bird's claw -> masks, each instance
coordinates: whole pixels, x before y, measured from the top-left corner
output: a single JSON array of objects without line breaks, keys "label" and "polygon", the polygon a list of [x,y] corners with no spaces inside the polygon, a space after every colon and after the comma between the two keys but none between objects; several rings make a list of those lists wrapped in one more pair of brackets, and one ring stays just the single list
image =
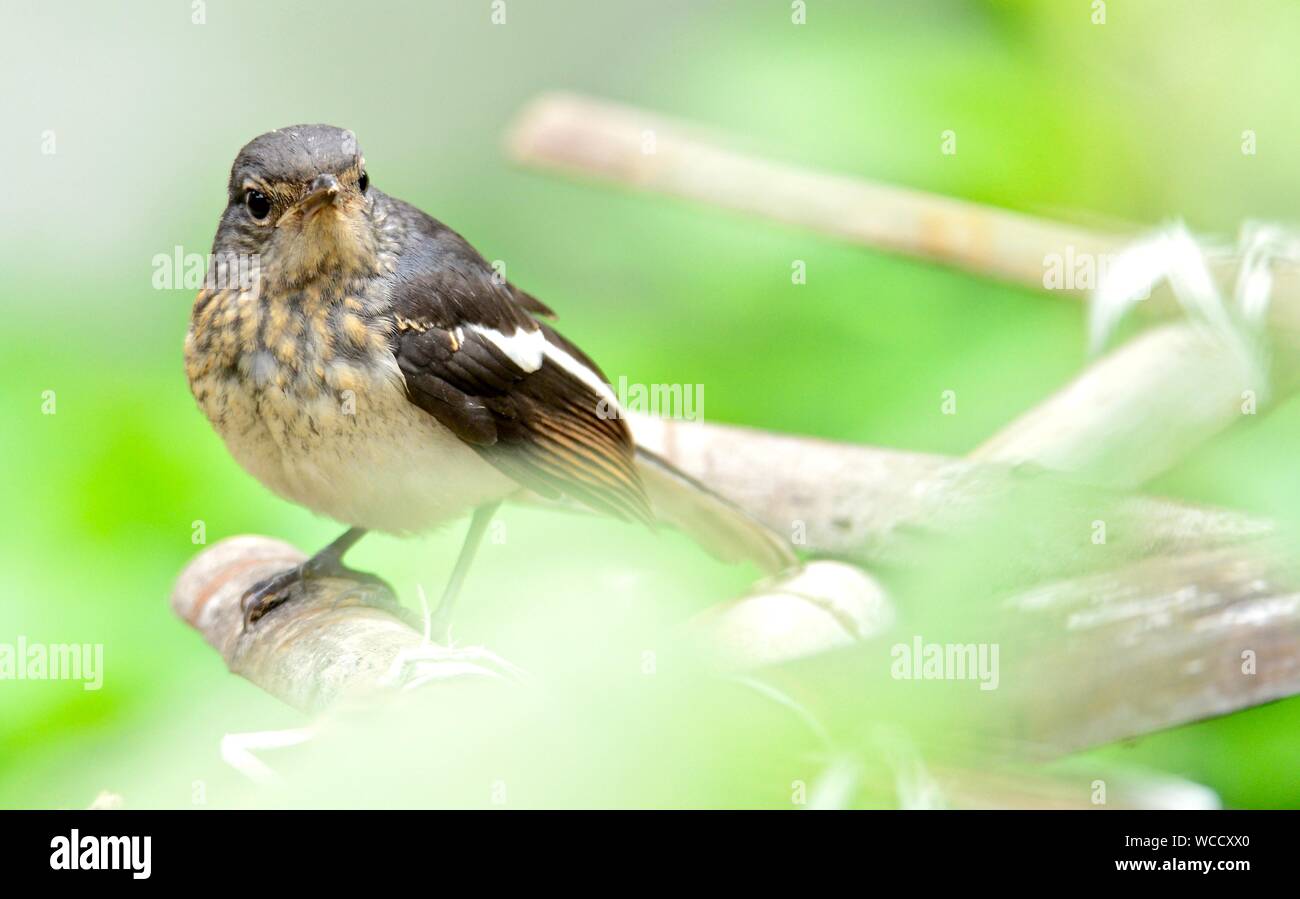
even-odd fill
[{"label": "bird's claw", "polygon": [[255,583],[241,596],[240,607],[243,617],[243,627],[245,631],[272,610],[288,600],[291,589],[307,576],[307,563],[304,563]]},{"label": "bird's claw", "polygon": [[345,591],[335,604],[340,605],[346,600],[378,608],[411,624],[410,612],[397,601],[395,592],[387,582],[378,576],[349,568],[335,561],[312,558],[292,568],[257,582],[245,592],[240,601],[245,631],[271,611],[291,599],[295,589],[310,580],[333,577],[355,582],[361,590],[355,588]]}]

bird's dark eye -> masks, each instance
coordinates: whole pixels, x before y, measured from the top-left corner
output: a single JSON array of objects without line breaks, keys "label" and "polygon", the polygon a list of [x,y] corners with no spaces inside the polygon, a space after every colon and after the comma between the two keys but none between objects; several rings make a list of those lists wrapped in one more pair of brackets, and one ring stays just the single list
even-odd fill
[{"label": "bird's dark eye", "polygon": [[359,176],[358,185],[360,192],[364,193],[368,189],[369,181],[368,173],[364,170],[362,170]]},{"label": "bird's dark eye", "polygon": [[251,190],[246,193],[245,202],[246,206],[254,219],[263,220],[268,216],[271,210],[271,204],[268,198],[262,192],[255,190]]}]

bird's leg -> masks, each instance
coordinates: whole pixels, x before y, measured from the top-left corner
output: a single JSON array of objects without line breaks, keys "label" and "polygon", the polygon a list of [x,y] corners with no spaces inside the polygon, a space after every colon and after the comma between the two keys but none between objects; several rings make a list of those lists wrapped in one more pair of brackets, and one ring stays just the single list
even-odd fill
[{"label": "bird's leg", "polygon": [[323,549],[299,565],[256,583],[242,596],[241,605],[246,629],[270,611],[290,598],[289,593],[293,586],[307,580],[328,577],[338,577],[361,582],[378,584],[391,591],[387,584],[376,576],[348,568],[341,562],[346,552],[366,533],[365,529],[353,527],[348,530]]},{"label": "bird's leg", "polygon": [[431,618],[430,626],[432,638],[439,639],[446,644],[450,645],[450,625],[455,602],[482,538],[500,502],[496,502],[478,506],[473,514],[463,543],[452,572],[445,588],[439,605]]}]

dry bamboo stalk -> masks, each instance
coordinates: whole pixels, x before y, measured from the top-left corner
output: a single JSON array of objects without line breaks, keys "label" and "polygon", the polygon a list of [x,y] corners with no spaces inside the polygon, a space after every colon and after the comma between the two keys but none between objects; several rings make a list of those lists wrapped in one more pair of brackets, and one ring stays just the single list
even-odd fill
[{"label": "dry bamboo stalk", "polygon": [[972,461],[1012,464],[1031,462],[1056,471],[1069,472],[1090,482],[1121,488],[1135,488],[1170,468],[1209,438],[1242,418],[1248,397],[1264,397],[1270,392],[1260,370],[1235,347],[1202,325],[1184,322],[1150,329],[1087,368],[1067,386],[1014,421],[967,456]]},{"label": "dry bamboo stalk", "polygon": [[[1267,542],[1250,547],[1147,560],[1117,571],[1045,585],[1007,599],[1001,628],[1007,644],[1001,682],[981,720],[1000,741],[1009,737],[1045,758],[1247,708],[1300,692],[1300,594],[1286,544]],[[255,580],[303,557],[286,544],[263,537],[240,537],[218,543],[202,552],[178,579],[172,605],[222,653],[231,670],[298,708],[317,710],[343,698],[414,680],[504,677],[512,670],[485,651],[429,647],[418,632],[387,610],[357,604],[360,585],[333,579],[319,582],[312,594],[271,613],[248,635],[239,634],[238,596]],[[752,599],[725,604],[693,621],[689,637],[704,644],[724,669],[749,669],[878,635],[888,629],[891,613],[869,582],[838,570],[819,580],[820,597],[799,582],[760,586]],[[405,652],[419,667],[394,678],[394,662]],[[772,619],[790,624],[785,630],[771,627]]]},{"label": "dry bamboo stalk", "polygon": [[[696,126],[672,120],[641,109],[565,93],[542,94],[520,113],[510,133],[507,150],[521,164],[688,199],[809,229],[860,245],[953,266],[968,272],[1034,288],[1081,295],[1096,285],[1088,282],[1068,289],[1048,286],[1049,267],[1066,259],[1086,260],[1095,268],[1121,250],[1136,234],[1104,233],[985,205],[770,160],[725,147],[725,140]],[[1300,265],[1279,260],[1274,267],[1273,303],[1269,306],[1269,324],[1293,345],[1300,342]],[[1159,288],[1141,310],[1148,316],[1165,315],[1177,307],[1167,289]],[[1230,277],[1236,269],[1235,259],[1215,262],[1215,276]]]},{"label": "dry bamboo stalk", "polygon": [[[255,581],[302,561],[306,556],[288,544],[261,536],[241,536],[222,541],[202,551],[180,574],[170,599],[177,614],[198,630],[221,655],[231,670],[291,705],[306,710],[320,710],[346,697],[426,682],[514,675],[511,665],[482,649],[441,647],[424,638],[386,589],[334,578],[313,581],[307,593],[272,611],[246,633],[243,629],[239,598]],[[819,560],[788,576],[759,582],[751,596],[728,602],[691,625],[693,641],[725,667],[752,667],[852,643],[875,634],[888,625],[891,613],[881,591],[871,578],[851,565]]]},{"label": "dry bamboo stalk", "polygon": [[748,670],[845,647],[883,632],[893,623],[893,610],[882,587],[869,575],[855,566],[828,560],[809,561],[801,570],[777,579],[761,582],[748,595],[713,606],[689,621],[689,637],[723,670]]},{"label": "dry bamboo stalk", "polygon": [[471,655],[447,653],[440,658],[426,651],[430,646],[402,615],[382,588],[331,578],[314,582],[309,593],[265,616],[254,629],[244,632],[239,604],[242,594],[257,581],[306,559],[304,553],[283,542],[256,535],[226,539],[204,550],[189,563],[179,576],[170,599],[175,612],[195,629],[220,653],[230,670],[298,709],[317,710],[350,696],[383,689],[385,684],[399,688],[417,678],[452,679],[501,677],[504,666]]},{"label": "dry bamboo stalk", "polygon": [[509,138],[509,149],[516,161],[695,200],[804,227],[859,244],[960,266],[977,273],[1042,288],[1046,259],[1054,254],[1104,255],[1116,252],[1122,242],[1119,238],[971,202],[783,164],[727,149],[698,129],[630,107],[568,94],[545,94],[523,110]]},{"label": "dry bamboo stalk", "polygon": [[1105,744],[1300,694],[1300,582],[1294,562],[1294,545],[1270,541],[1250,547],[1151,559],[1114,571],[1038,587],[1010,599],[1005,605],[1022,652],[1011,654],[1002,674],[1008,717],[1023,738],[1055,754]]},{"label": "dry bamboo stalk", "polygon": [[[475,683],[513,672],[483,650],[450,650],[431,646],[369,586],[333,579],[318,582],[310,594],[266,616],[251,635],[241,635],[237,597],[256,579],[304,558],[294,547],[265,537],[236,537],[207,548],[181,573],[173,597],[173,607],[221,653],[233,671],[299,709],[319,712],[345,699],[364,700],[381,691],[434,679],[446,683]],[[888,625],[888,607],[876,602],[875,588],[848,566],[814,562],[827,567],[820,576],[806,571],[795,581],[758,592],[752,615],[744,615],[745,602],[724,604],[692,623],[693,636],[726,667],[781,661],[828,640],[823,634],[839,627],[833,641],[844,646],[871,629]],[[928,772],[945,806],[961,808],[1095,808],[1096,778],[1107,781],[1106,808],[1214,808],[1218,800],[1204,786],[1143,772],[1043,773],[1021,765],[1003,770],[945,765]],[[773,605],[792,627],[783,633],[769,630]],[[839,606],[827,616],[823,592],[837,585]],[[886,782],[875,784],[878,792],[889,788]],[[409,656],[410,667],[401,665],[402,655]]]},{"label": "dry bamboo stalk", "polygon": [[[1113,563],[1235,544],[1268,535],[1271,524],[1234,512],[1113,492],[1056,478],[1047,472],[779,434],[734,426],[653,418],[628,414],[637,441],[711,487],[775,531],[793,539],[798,550],[848,559],[865,566],[910,564],[917,536],[945,534],[961,527],[991,504],[1048,486],[1063,510],[1087,524],[1103,510],[1111,532],[1128,536],[1107,548]],[[1009,581],[1022,584],[1095,570],[1096,551],[1084,538],[1072,552],[1032,530],[1023,535],[1018,571],[1008,573]]]}]

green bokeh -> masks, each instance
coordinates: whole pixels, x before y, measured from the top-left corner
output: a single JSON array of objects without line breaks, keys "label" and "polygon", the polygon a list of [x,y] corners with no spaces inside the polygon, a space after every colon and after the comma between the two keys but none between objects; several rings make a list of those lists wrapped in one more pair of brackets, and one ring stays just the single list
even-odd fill
[{"label": "green bokeh", "polygon": [[[489,2],[268,3],[207,1],[202,26],[182,2],[6,4],[3,167],[10,175],[0,223],[0,459],[5,514],[0,638],[105,644],[105,688],[90,693],[71,683],[0,683],[0,806],[83,806],[102,788],[124,791],[133,805],[189,805],[192,781],[221,777],[215,749],[222,733],[288,726],[298,719],[236,678],[167,608],[171,580],[194,552],[193,523],[204,521],[208,543],[245,531],[275,535],[307,548],[325,542],[337,528],[270,496],[231,460],[188,397],[179,354],[193,291],[152,289],[154,255],[208,251],[233,153],[257,132],[302,121],[329,121],[358,133],[375,183],[446,220],[561,314],[561,326],[617,379],[704,385],[711,420],[920,451],[959,455],[1066,381],[1084,361],[1082,307],[1075,300],[1015,289],[709,208],[524,171],[508,163],[501,142],[511,118],[540,90],[577,90],[709,124],[765,155],[1095,226],[1147,225],[1182,216],[1199,230],[1230,235],[1245,218],[1292,219],[1300,193],[1293,171],[1299,121],[1293,49],[1276,35],[1300,33],[1300,6],[1281,0],[1224,5],[1163,0],[1111,0],[1105,25],[1092,25],[1088,2],[809,2],[807,25],[792,26],[787,1],[615,3],[507,0],[507,25],[491,25]],[[745,588],[747,573],[717,566],[679,537],[658,541],[599,522],[510,508],[511,541],[488,549],[464,597],[463,638],[529,658],[540,634],[635,648],[692,609]],[[1233,806],[1298,806],[1296,702],[1286,702],[1100,752],[1206,783]],[[1207,445],[1154,486],[1161,493],[1295,521],[1300,495],[1294,460],[1300,405],[1293,401]],[[790,781],[780,767],[799,737],[766,730],[772,756],[709,760],[707,700],[626,726],[696,759],[697,775],[665,782],[648,751],[632,794],[639,805],[782,805],[788,797],[752,785]],[[382,571],[409,597],[418,582],[434,592],[458,545],[459,527],[414,542],[374,538],[356,552],[356,565]],[[600,804],[595,781],[535,795],[534,804]],[[586,714],[566,734],[596,757],[605,737]],[[749,706],[739,702],[718,755],[742,745]],[[940,415],[942,390],[958,391],[960,415]],[[958,134],[957,155],[939,153],[941,131]],[[1239,152],[1245,129],[1258,134],[1258,155]],[[807,284],[791,285],[793,259],[807,262]],[[567,595],[580,566],[591,594]],[[41,414],[44,392],[55,391],[57,414]],[[961,599],[931,584],[934,603]],[[56,153],[41,153],[45,131],[54,132]]]}]

